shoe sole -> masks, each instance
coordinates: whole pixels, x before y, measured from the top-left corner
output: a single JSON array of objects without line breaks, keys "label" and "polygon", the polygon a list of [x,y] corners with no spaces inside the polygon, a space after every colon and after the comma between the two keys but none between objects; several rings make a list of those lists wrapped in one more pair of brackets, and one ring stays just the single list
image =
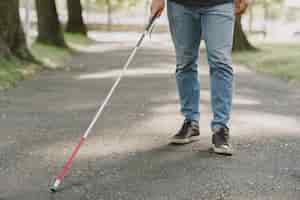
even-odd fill
[{"label": "shoe sole", "polygon": [[187,144],[198,141],[199,140],[199,136],[194,136],[189,138],[183,139],[178,139],[172,138],[170,142],[172,144],[180,144],[182,145]]},{"label": "shoe sole", "polygon": [[231,148],[226,149],[228,148],[219,148],[214,145],[213,145],[212,149],[214,153],[222,155],[231,156],[235,153],[233,151]]}]

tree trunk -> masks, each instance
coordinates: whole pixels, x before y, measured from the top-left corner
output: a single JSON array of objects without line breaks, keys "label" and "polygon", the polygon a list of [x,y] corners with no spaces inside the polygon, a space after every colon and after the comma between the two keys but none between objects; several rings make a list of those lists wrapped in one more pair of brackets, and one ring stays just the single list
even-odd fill
[{"label": "tree trunk", "polygon": [[253,5],[250,5],[249,8],[249,17],[248,26],[249,26],[248,29],[249,27],[249,32],[252,33],[253,31]]},{"label": "tree trunk", "polygon": [[252,46],[248,40],[246,35],[244,31],[243,30],[241,20],[241,16],[237,16],[235,22],[234,34],[233,45],[233,50],[234,52],[241,51],[246,51],[257,50],[256,48]]},{"label": "tree trunk", "polygon": [[0,58],[9,58],[13,56],[23,60],[34,61],[34,59],[27,47],[26,40],[19,14],[19,0],[1,0],[0,3]]},{"label": "tree trunk", "polygon": [[56,46],[61,47],[67,47],[64,38],[60,23],[58,17],[58,15],[55,0],[36,0],[36,5],[38,21],[38,34],[37,41],[42,43]]},{"label": "tree trunk", "polygon": [[269,10],[269,6],[267,1],[266,0],[263,2],[264,16],[264,27],[263,25],[264,29],[263,27],[264,31],[264,38],[266,38],[268,30],[268,26]]},{"label": "tree trunk", "polygon": [[67,32],[83,34],[83,35],[87,35],[87,29],[85,24],[84,23],[82,15],[82,8],[81,1],[79,0],[67,0],[68,14],[68,21],[66,29]]},{"label": "tree trunk", "polygon": [[111,0],[106,0],[107,10],[107,30],[110,31],[111,31],[112,27],[112,7]]}]

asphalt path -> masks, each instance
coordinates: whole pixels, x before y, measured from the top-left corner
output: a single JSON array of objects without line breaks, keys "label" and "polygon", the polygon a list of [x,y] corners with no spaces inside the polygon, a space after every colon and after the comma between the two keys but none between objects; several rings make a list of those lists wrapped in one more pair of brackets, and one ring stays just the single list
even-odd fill
[{"label": "asphalt path", "polygon": [[232,140],[236,153],[233,157],[224,157],[215,155],[210,152],[211,142],[211,133],[209,127],[211,116],[209,88],[209,75],[204,53],[201,56],[199,76],[201,80],[201,141],[185,146],[168,146],[169,138],[180,128],[182,121],[180,114],[174,74],[175,70],[175,58],[169,37],[165,35],[154,35],[152,41],[147,40],[135,58],[128,71],[77,157],[72,168],[57,194],[48,193],[48,186],[52,178],[58,173],[111,87],[120,69],[126,60],[136,40],[136,34],[121,37],[114,35],[100,34],[98,43],[87,48],[67,62],[67,71],[46,71],[30,80],[23,81],[15,88],[0,92],[0,200],[7,200],[120,200],[211,200],[295,200],[300,199],[300,91],[297,86],[293,86],[281,80],[265,75],[255,73],[242,66],[235,64],[235,96],[231,124]]}]

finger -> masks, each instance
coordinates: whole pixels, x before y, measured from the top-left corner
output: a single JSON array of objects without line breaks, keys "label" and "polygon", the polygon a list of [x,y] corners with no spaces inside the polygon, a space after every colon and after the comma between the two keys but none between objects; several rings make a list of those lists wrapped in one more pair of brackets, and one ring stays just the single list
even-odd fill
[{"label": "finger", "polygon": [[248,4],[244,3],[246,4],[243,4],[241,9],[240,14],[244,14],[246,11],[248,7]]},{"label": "finger", "polygon": [[158,10],[153,8],[151,8],[151,17],[155,17],[153,16],[160,17],[161,16],[164,9],[162,8]]},{"label": "finger", "polygon": [[240,0],[235,0],[235,14],[238,14],[240,12],[240,8],[241,4]]},{"label": "finger", "polygon": [[236,8],[236,10],[235,14],[239,16],[243,14],[244,14],[247,9],[249,5],[246,3],[242,3],[239,5],[240,6]]},{"label": "finger", "polygon": [[237,10],[240,6],[241,2],[241,0],[235,0],[235,7]]},{"label": "finger", "polygon": [[244,12],[243,10],[238,10],[236,13],[237,16],[241,16]]},{"label": "finger", "polygon": [[235,11],[235,15],[239,16],[241,13],[241,9],[240,8],[236,8]]},{"label": "finger", "polygon": [[238,17],[239,16],[243,14],[243,10],[239,8],[239,10],[238,8],[235,13]]},{"label": "finger", "polygon": [[162,7],[161,9],[157,11],[156,16],[159,17],[162,15],[164,9]]}]

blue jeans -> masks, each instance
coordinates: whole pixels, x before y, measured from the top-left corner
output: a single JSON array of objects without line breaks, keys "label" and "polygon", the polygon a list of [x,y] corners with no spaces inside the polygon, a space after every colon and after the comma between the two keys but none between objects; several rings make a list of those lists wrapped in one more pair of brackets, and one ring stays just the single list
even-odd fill
[{"label": "blue jeans", "polygon": [[182,113],[187,120],[199,121],[200,117],[200,85],[198,77],[198,60],[201,37],[204,39],[206,46],[208,61],[210,68],[211,103],[214,116],[211,125],[212,129],[216,128],[227,127],[227,129],[232,105],[233,81],[233,70],[231,66],[231,55],[233,39],[234,18],[234,3],[228,3],[210,7],[189,7],[178,4],[168,0],[168,15],[171,34],[176,52],[176,78],[180,99]]}]

